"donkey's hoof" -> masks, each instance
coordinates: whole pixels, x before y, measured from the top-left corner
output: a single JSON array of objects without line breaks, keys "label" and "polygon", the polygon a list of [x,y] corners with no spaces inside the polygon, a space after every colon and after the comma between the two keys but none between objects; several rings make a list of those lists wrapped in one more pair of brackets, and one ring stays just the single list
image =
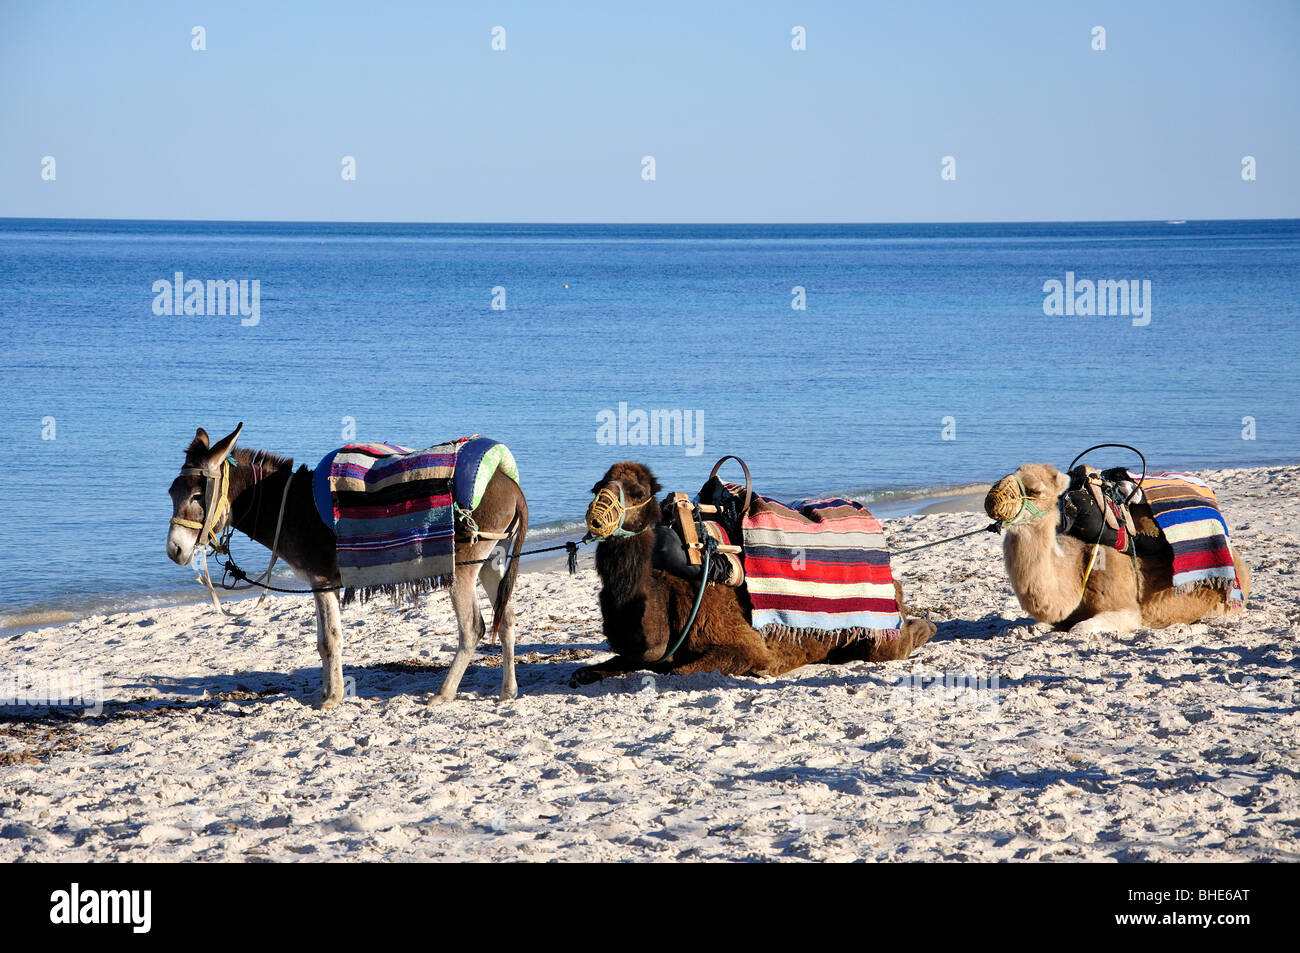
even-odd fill
[{"label": "donkey's hoof", "polygon": [[450,702],[453,698],[436,693],[426,698],[425,702],[428,707],[433,707]]},{"label": "donkey's hoof", "polygon": [[322,711],[328,711],[337,707],[341,703],[343,696],[341,694],[330,696],[322,696],[316,707]]},{"label": "donkey's hoof", "polygon": [[517,689],[513,688],[508,689],[503,689],[499,696],[499,701],[501,702],[514,701],[517,697]]}]

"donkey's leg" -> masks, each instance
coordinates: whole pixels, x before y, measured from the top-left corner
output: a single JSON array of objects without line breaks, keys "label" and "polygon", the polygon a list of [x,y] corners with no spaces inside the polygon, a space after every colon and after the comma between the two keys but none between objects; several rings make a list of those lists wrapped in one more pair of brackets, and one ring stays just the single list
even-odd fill
[{"label": "donkey's leg", "polygon": [[476,589],[480,566],[473,565],[458,573],[451,589],[451,599],[458,626],[458,646],[456,654],[436,696],[431,701],[431,705],[451,701],[455,697],[459,684],[479,642],[485,631],[485,626],[478,602]]},{"label": "donkey's leg", "polygon": [[[516,621],[513,609],[508,603],[503,610],[504,616],[499,632],[502,649],[502,683],[500,697],[503,701],[517,697],[517,685],[515,675],[514,654],[516,631],[515,627]],[[498,568],[497,562],[489,562],[482,565],[480,580],[491,604],[495,606],[504,568]]]},{"label": "donkey's leg", "polygon": [[332,591],[315,593],[317,614],[318,650],[322,660],[322,687],[320,705],[321,710],[329,710],[337,706],[343,698],[343,680],[341,668],[341,621],[338,594]]}]

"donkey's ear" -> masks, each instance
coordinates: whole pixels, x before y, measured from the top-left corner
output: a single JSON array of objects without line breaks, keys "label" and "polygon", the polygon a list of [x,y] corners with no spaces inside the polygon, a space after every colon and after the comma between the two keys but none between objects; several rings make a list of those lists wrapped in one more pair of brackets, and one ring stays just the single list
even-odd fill
[{"label": "donkey's ear", "polygon": [[206,450],[210,445],[209,434],[200,426],[196,431],[195,437],[191,445],[191,449],[200,448]]},{"label": "donkey's ear", "polygon": [[216,467],[232,451],[242,429],[242,421],[236,427],[234,431],[211,448],[208,459],[209,466]]}]

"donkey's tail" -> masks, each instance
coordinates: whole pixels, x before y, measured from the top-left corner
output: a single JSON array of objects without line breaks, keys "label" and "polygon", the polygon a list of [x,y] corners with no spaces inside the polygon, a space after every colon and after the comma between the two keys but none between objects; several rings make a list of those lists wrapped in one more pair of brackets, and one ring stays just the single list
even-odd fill
[{"label": "donkey's tail", "polygon": [[516,526],[513,549],[507,569],[499,585],[493,610],[493,621],[491,633],[492,640],[496,640],[506,612],[519,570],[519,562],[528,527],[528,510],[526,501],[520,490],[513,519]]}]

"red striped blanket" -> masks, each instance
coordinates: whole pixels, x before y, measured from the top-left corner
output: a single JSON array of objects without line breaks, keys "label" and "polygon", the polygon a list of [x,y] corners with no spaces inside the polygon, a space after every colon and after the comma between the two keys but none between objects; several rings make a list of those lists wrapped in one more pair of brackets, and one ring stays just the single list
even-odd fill
[{"label": "red striped blanket", "polygon": [[[1214,492],[1205,482],[1189,474],[1172,472],[1149,473],[1141,485],[1143,497],[1151,509],[1153,517],[1173,550],[1173,584],[1175,591],[1187,591],[1196,587],[1210,587],[1222,590],[1225,599],[1233,609],[1244,605],[1244,597],[1237,580],[1226,524],[1220,512]],[[1131,474],[1136,481],[1141,476]]]},{"label": "red striped blanket", "polygon": [[897,638],[901,624],[887,548],[881,525],[860,503],[839,499],[809,500],[785,504],[756,494],[743,524],[745,581],[753,608],[752,625],[766,636],[794,639],[831,636],[842,645],[867,636],[876,640]]}]

